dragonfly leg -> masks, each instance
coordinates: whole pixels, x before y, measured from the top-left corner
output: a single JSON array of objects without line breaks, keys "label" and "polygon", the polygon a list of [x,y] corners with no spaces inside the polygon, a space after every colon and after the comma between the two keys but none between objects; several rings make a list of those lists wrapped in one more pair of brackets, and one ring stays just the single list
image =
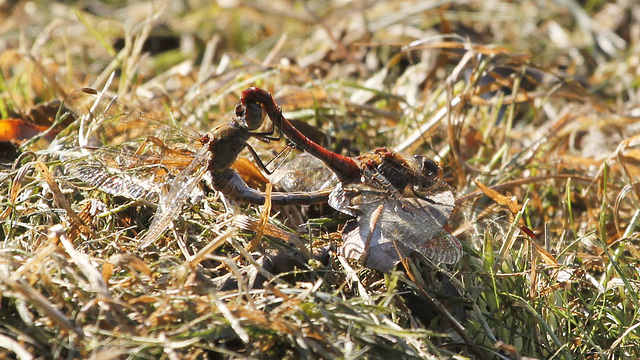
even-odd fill
[{"label": "dragonfly leg", "polygon": [[[293,145],[289,144],[281,151],[265,164],[261,159],[254,149],[247,143],[246,147],[249,151],[259,167],[266,173],[269,175],[271,175],[280,168],[280,167],[284,162],[293,149]],[[282,160],[277,163],[273,170],[269,170],[268,166],[276,160],[282,158]]]},{"label": "dragonfly leg", "polygon": [[271,128],[270,130],[263,132],[249,132],[252,136],[264,142],[277,141],[278,141],[283,138],[282,137],[282,132],[281,127],[277,127],[278,131],[278,136],[274,136],[272,135],[276,132],[275,127],[272,122]]}]

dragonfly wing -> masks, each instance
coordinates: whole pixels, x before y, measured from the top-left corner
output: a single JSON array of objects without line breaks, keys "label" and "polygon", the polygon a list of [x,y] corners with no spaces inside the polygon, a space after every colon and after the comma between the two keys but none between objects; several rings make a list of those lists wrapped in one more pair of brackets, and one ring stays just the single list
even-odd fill
[{"label": "dragonfly wing", "polygon": [[458,262],[462,255],[462,247],[459,241],[446,230],[443,227],[447,224],[454,209],[455,200],[453,192],[448,191],[431,194],[428,201],[420,198],[405,199],[405,204],[412,204],[409,206],[403,206],[396,214],[405,221],[415,224],[414,228],[412,232],[417,236],[427,240],[415,242],[418,246],[413,248],[418,252],[436,262],[440,262],[451,264]]},{"label": "dragonfly wing", "polygon": [[328,204],[333,208],[345,214],[353,216],[357,216],[362,213],[363,210],[359,204],[360,200],[356,200],[362,188],[367,186],[363,184],[352,185],[345,185],[339,182],[329,196]]},{"label": "dragonfly wing", "polygon": [[154,202],[161,192],[161,188],[176,174],[190,163],[198,146],[183,145],[184,150],[170,150],[167,144],[177,141],[181,144],[194,144],[198,134],[178,130],[162,118],[132,109],[93,89],[84,88],[72,91],[65,100],[65,106],[77,120],[60,134],[50,148],[51,153],[59,157],[63,162],[66,172],[108,194],[135,199],[146,198]]},{"label": "dragonfly wing", "polygon": [[94,161],[82,160],[84,161],[70,162],[65,164],[65,168],[68,172],[73,174],[75,178],[93,186],[102,191],[113,196],[122,196],[132,200],[146,199],[156,202],[161,189],[152,182],[141,180],[139,171],[134,175],[114,169],[105,165],[99,161]]},{"label": "dragonfly wing", "polygon": [[343,232],[344,243],[340,253],[349,258],[365,260],[365,266],[385,272],[389,271],[404,257],[415,251],[420,253],[436,262],[453,263],[457,262],[461,256],[461,246],[458,240],[443,229],[451,214],[454,204],[453,194],[449,193],[434,194],[430,201],[414,198],[404,198],[397,192],[379,189],[361,184],[357,184],[337,188],[331,196],[330,205],[343,212],[357,216],[357,221]]},{"label": "dragonfly wing", "polygon": [[306,153],[302,153],[290,161],[288,161],[278,168],[269,179],[284,191],[289,192],[310,192],[324,189],[335,186],[338,181],[337,177],[332,171],[331,172],[321,160]]},{"label": "dragonfly wing", "polygon": [[167,195],[161,200],[153,222],[141,242],[140,247],[145,248],[154,242],[166,229],[178,215],[185,201],[189,198],[203,176],[207,169],[206,165],[211,155],[207,147],[202,147],[188,167],[183,170],[174,180]]},{"label": "dragonfly wing", "polygon": [[65,107],[70,110],[77,120],[71,130],[81,135],[74,140],[78,146],[103,146],[120,145],[144,139],[148,136],[154,136],[166,142],[179,141],[184,143],[186,139],[199,139],[198,133],[184,129],[178,129],[169,122],[165,118],[133,109],[102,93],[90,88],[81,88],[73,91],[68,95],[64,102]]},{"label": "dragonfly wing", "polygon": [[[384,236],[382,227],[380,222],[373,219],[364,219],[359,217],[357,220],[350,220],[345,226],[343,230],[343,235],[344,243],[340,249],[340,253],[347,258],[359,260],[363,261],[365,267],[383,272],[388,273],[400,262],[401,258],[408,256],[413,250],[404,245],[402,241],[393,241]],[[383,207],[382,211],[386,211]]]}]

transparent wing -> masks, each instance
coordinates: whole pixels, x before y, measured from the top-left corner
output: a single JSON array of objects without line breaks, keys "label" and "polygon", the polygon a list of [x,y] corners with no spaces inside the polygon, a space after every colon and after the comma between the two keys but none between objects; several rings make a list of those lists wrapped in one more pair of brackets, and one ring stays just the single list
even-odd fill
[{"label": "transparent wing", "polygon": [[318,158],[303,152],[290,161],[288,161],[276,170],[270,178],[271,182],[286,192],[309,192],[334,187],[338,180],[335,174],[327,168],[325,164]]},{"label": "transparent wing", "polygon": [[160,203],[153,222],[141,242],[140,247],[145,248],[155,241],[177,216],[185,202],[195,189],[207,168],[205,165],[210,158],[211,154],[206,147],[203,147],[196,155],[192,162],[178,175],[172,184],[167,196],[161,199]]},{"label": "transparent wing", "polygon": [[199,139],[198,134],[184,129],[178,129],[165,118],[142,112],[128,107],[107,95],[90,88],[81,88],[73,91],[68,95],[64,102],[65,107],[70,110],[78,121],[74,130],[79,130],[79,136],[76,143],[81,146],[101,146],[122,145],[132,142],[134,143],[151,135],[169,143],[176,142],[185,142],[190,139]]},{"label": "transparent wing", "polygon": [[420,253],[436,262],[453,263],[457,262],[462,254],[460,242],[443,228],[449,219],[454,207],[454,197],[450,192],[435,194],[428,200],[404,197],[392,188],[386,187],[381,188],[359,183],[343,186],[339,184],[330,197],[329,204],[340,211],[356,216],[356,223],[346,227],[343,235],[345,242],[341,250],[346,257],[358,259],[365,258],[365,266],[385,272],[389,271],[404,257],[415,251]]},{"label": "transparent wing", "polygon": [[[51,148],[53,153],[59,156],[69,174],[109,194],[136,199],[161,193],[161,187],[191,162],[197,149],[197,134],[176,129],[164,119],[129,108],[114,99],[92,89],[84,88],[72,91],[65,100],[65,106],[77,120],[57,137]],[[188,144],[177,149],[167,144]]]}]

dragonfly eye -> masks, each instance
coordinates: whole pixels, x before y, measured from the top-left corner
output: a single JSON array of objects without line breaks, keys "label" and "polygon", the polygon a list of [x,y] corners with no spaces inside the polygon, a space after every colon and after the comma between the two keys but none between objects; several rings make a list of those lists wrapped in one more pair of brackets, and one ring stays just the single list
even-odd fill
[{"label": "dragonfly eye", "polygon": [[248,130],[256,130],[262,125],[263,121],[263,114],[262,107],[258,104],[253,102],[249,102],[246,104],[245,115],[245,120],[246,126]]},{"label": "dragonfly eye", "polygon": [[420,192],[428,189],[431,187],[440,179],[441,173],[438,163],[424,156],[416,155],[412,159],[417,170],[419,174],[419,179],[418,184],[414,185],[415,191]]},{"label": "dragonfly eye", "polygon": [[258,129],[262,125],[264,117],[262,108],[260,104],[253,102],[247,102],[246,104],[238,103],[236,106],[235,111],[236,121],[241,127],[251,131]]}]

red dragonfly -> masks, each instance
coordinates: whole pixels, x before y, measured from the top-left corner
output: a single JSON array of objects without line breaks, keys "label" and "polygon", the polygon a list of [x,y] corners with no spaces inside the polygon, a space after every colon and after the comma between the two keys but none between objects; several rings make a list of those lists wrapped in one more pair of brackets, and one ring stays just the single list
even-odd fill
[{"label": "red dragonfly", "polygon": [[258,109],[253,104],[261,104],[271,119],[296,146],[324,162],[338,177],[339,183],[329,196],[329,205],[341,212],[356,217],[356,221],[347,224],[343,232],[344,244],[341,249],[342,254],[349,258],[362,260],[367,267],[388,273],[401,259],[414,251],[420,253],[436,262],[455,263],[462,257],[461,243],[444,228],[455,208],[455,198],[449,188],[441,185],[439,166],[433,161],[420,155],[407,160],[391,150],[384,148],[353,158],[347,157],[328,151],[303,135],[285,118],[270,94],[260,88],[249,88],[243,92],[239,104],[248,113]]},{"label": "red dragonfly", "polygon": [[[109,194],[135,199],[146,198],[159,198],[159,207],[153,222],[139,246],[146,247],[156,240],[178,215],[185,202],[193,193],[205,173],[209,174],[214,188],[234,200],[257,204],[265,204],[265,195],[249,187],[231,167],[242,150],[247,148],[259,164],[266,170],[259,157],[247,141],[251,136],[266,142],[279,139],[280,135],[273,137],[274,131],[257,132],[264,122],[259,104],[250,104],[236,107],[235,117],[200,137],[168,125],[165,119],[131,109],[108,96],[90,88],[81,88],[70,93],[65,101],[65,105],[77,119],[76,124],[65,131],[58,139],[57,145],[62,148],[60,156],[67,170],[74,176]],[[271,193],[271,203],[288,205],[327,202],[328,191],[307,193]],[[170,182],[171,186],[165,196],[162,187]],[[181,143],[183,148],[168,147]]]}]

